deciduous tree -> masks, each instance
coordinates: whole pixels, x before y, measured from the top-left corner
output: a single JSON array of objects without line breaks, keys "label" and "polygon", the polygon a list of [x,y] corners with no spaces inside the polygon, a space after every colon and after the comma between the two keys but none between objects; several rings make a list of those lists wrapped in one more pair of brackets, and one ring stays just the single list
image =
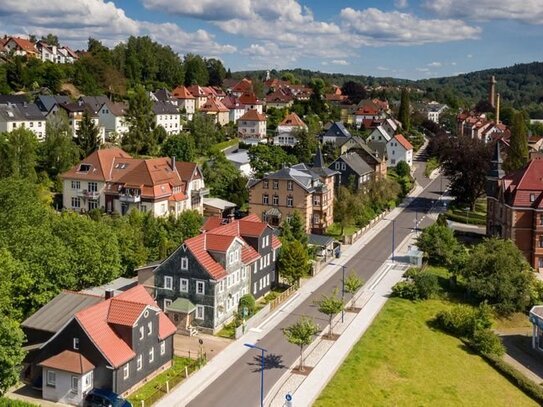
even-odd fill
[{"label": "deciduous tree", "polygon": [[282,330],[288,342],[298,346],[300,350],[300,360],[299,369],[302,373],[304,369],[303,351],[305,347],[312,343],[314,336],[318,333],[319,329],[318,325],[310,318],[303,315],[297,322],[290,326]]},{"label": "deciduous tree", "polygon": [[34,133],[28,129],[22,128],[18,128],[10,132],[0,133],[0,178],[10,177],[21,178],[26,178],[36,182],[36,171],[38,142]]},{"label": "deciduous tree", "polygon": [[194,139],[191,134],[187,133],[179,133],[171,136],[165,140],[161,147],[161,152],[162,156],[170,157],[174,156],[180,161],[192,162],[195,158],[196,154],[196,151]]},{"label": "deciduous tree", "polygon": [[295,240],[284,243],[279,257],[279,273],[290,285],[299,284],[300,279],[307,274],[309,262],[308,252],[301,242]]},{"label": "deciduous tree", "polygon": [[130,97],[129,104],[125,119],[128,127],[128,131],[123,138],[123,146],[128,150],[137,154],[144,154],[152,150],[156,144],[152,134],[155,127],[155,116],[152,109],[153,105],[145,90],[142,86],[138,86],[135,90],[134,94]]},{"label": "deciduous tree", "polygon": [[20,375],[20,366],[24,358],[26,353],[22,348],[24,340],[24,335],[18,323],[7,316],[3,316],[0,320],[0,396],[2,396],[9,388],[17,383]]},{"label": "deciduous tree", "polygon": [[332,324],[334,316],[336,315],[344,309],[344,304],[342,299],[338,298],[337,293],[338,289],[335,289],[330,296],[323,296],[320,301],[317,302],[319,312],[323,313],[328,317],[329,321],[329,337],[332,337],[333,330],[333,326]]}]

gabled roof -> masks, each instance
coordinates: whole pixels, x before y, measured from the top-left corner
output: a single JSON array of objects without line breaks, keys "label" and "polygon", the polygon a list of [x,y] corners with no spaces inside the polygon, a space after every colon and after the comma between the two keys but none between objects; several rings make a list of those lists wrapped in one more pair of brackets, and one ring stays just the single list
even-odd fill
[{"label": "gabled roof", "polygon": [[374,131],[374,132],[376,131],[381,134],[381,135],[387,142],[391,140],[392,137],[391,136],[383,127],[379,125]]},{"label": "gabled roof", "polygon": [[22,38],[18,37],[10,37],[7,42],[6,41],[6,45],[9,40],[13,40],[21,50],[31,53],[37,53],[37,50],[33,42],[27,39]]},{"label": "gabled roof", "polygon": [[206,91],[201,87],[198,85],[192,85],[187,88],[192,95],[196,97],[206,97],[207,95]]},{"label": "gabled roof", "polygon": [[171,96],[170,92],[166,89],[157,89],[153,94],[157,101],[167,102],[171,100]]},{"label": "gabled roof", "polygon": [[349,152],[342,155],[335,161],[330,165],[330,168],[335,168],[335,162],[339,160],[343,161],[346,165],[350,167],[358,176],[362,176],[374,172],[374,169],[370,166],[355,152]]},{"label": "gabled roof", "polygon": [[341,137],[350,138],[352,137],[351,133],[347,130],[342,122],[334,122],[328,129],[324,134],[324,137]]},{"label": "gabled roof", "polygon": [[76,374],[85,374],[93,370],[95,367],[90,361],[78,352],[66,350],[41,362],[37,365],[44,367]]},{"label": "gabled roof", "polygon": [[250,79],[244,78],[236,84],[232,89],[233,92],[239,93],[252,92],[253,87],[252,82]]},{"label": "gabled roof", "polygon": [[109,100],[107,96],[81,96],[78,100],[83,102],[83,103],[87,104],[92,108],[95,115],[104,104],[109,102]]},{"label": "gabled roof", "polygon": [[195,98],[185,86],[178,86],[172,91],[172,95],[174,98],[181,99],[195,99]]},{"label": "gabled roof", "polygon": [[280,88],[278,88],[272,93],[266,96],[265,99],[267,103],[288,103],[294,100],[294,98],[291,92],[288,92]]},{"label": "gabled roof", "polygon": [[70,97],[63,95],[38,95],[36,102],[38,105],[38,107],[42,107],[44,112],[48,112],[57,104],[70,103]]},{"label": "gabled roof", "polygon": [[9,104],[23,104],[27,102],[27,99],[25,95],[6,95],[0,94],[0,105]]},{"label": "gabled roof", "polygon": [[200,109],[200,111],[205,112],[211,112],[215,113],[224,112],[229,112],[229,110],[222,102],[215,98],[208,98],[206,102]]},{"label": "gabled roof", "polygon": [[303,127],[306,128],[308,127],[306,125],[299,116],[294,112],[293,112],[289,114],[288,114],[279,125],[280,126]]},{"label": "gabled roof", "polygon": [[221,101],[224,105],[226,107],[231,110],[234,109],[244,109],[245,107],[244,105],[240,103],[239,99],[232,95],[228,95]]},{"label": "gabled roof", "polygon": [[266,121],[267,119],[265,114],[262,114],[257,111],[258,110],[252,109],[248,111],[245,114],[239,118],[238,121]]},{"label": "gabled roof", "polygon": [[[73,167],[69,170],[61,175],[62,178],[66,179],[79,179],[104,181],[108,181],[112,179],[111,174],[115,159],[131,159],[130,155],[121,149],[116,147],[98,150],[92,153],[78,164]],[[84,172],[81,171],[82,164],[89,164],[89,170]]]},{"label": "gabled roof", "polygon": [[154,114],[157,115],[167,114],[170,115],[176,115],[180,114],[176,106],[171,103],[163,101],[158,101],[153,103],[153,105],[152,109]]},{"label": "gabled roof", "polygon": [[136,322],[147,306],[147,305],[135,302],[121,300],[123,299],[113,298],[110,304],[109,311],[107,318],[107,322],[111,324],[127,326],[132,327]]},{"label": "gabled roof", "polygon": [[104,104],[114,116],[120,117],[124,117],[125,116],[128,109],[128,104],[124,102],[112,102],[108,101],[108,102]]},{"label": "gabled roof", "polygon": [[239,98],[240,103],[244,105],[261,105],[262,103],[256,96],[254,93],[243,93]]},{"label": "gabled roof", "polygon": [[412,144],[402,135],[400,134],[396,134],[393,139],[395,140],[407,150],[412,150],[413,148]]}]

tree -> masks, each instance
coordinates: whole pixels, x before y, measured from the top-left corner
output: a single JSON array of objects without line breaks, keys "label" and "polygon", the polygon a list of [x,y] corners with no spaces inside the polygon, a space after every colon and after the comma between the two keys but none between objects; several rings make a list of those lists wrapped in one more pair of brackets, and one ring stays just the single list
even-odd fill
[{"label": "tree", "polygon": [[214,58],[206,59],[206,63],[209,80],[209,86],[222,86],[223,81],[226,75],[226,71],[221,61]]},{"label": "tree", "polygon": [[179,161],[191,162],[195,159],[196,155],[196,151],[194,139],[191,134],[185,133],[181,133],[179,134],[175,134],[171,136],[165,140],[161,147],[161,152],[162,156],[171,157],[175,156]]},{"label": "tree", "polygon": [[51,33],[49,33],[45,36],[42,36],[41,39],[43,41],[49,45],[56,46],[58,47],[59,45],[59,41],[57,36]]},{"label": "tree", "polygon": [[3,316],[0,320],[0,397],[12,386],[18,382],[20,373],[20,368],[26,353],[22,348],[23,343],[25,339],[24,335],[18,323],[10,318]]},{"label": "tree", "polygon": [[279,273],[290,285],[299,284],[300,279],[305,276],[308,270],[309,261],[309,257],[306,249],[301,242],[295,240],[284,243],[279,257]]},{"label": "tree", "polygon": [[304,347],[309,345],[313,341],[313,337],[318,333],[319,329],[318,325],[310,318],[303,315],[297,322],[282,330],[288,342],[295,345],[299,346],[300,350],[300,363],[299,368],[300,372],[304,372],[303,357],[303,353]]},{"label": "tree", "polygon": [[401,92],[401,100],[400,104],[398,117],[400,122],[402,123],[402,127],[404,131],[408,132],[410,129],[410,108],[409,93],[408,89],[404,87]]},{"label": "tree", "polygon": [[461,249],[460,245],[454,235],[453,230],[446,226],[436,223],[424,229],[417,239],[417,247],[421,249],[427,255],[430,262],[437,265],[442,265],[449,268],[454,262],[458,253]]},{"label": "tree", "polygon": [[214,120],[210,115],[197,113],[193,115],[193,120],[188,125],[188,129],[194,140],[197,151],[203,155],[207,155],[212,145],[219,142],[221,135]]},{"label": "tree", "polygon": [[220,152],[204,163],[203,170],[204,177],[206,181],[206,185],[210,188],[211,195],[227,200],[231,201],[241,206],[246,203],[248,199],[247,180],[232,163],[226,159],[224,153]]},{"label": "tree", "polygon": [[128,127],[128,131],[123,138],[123,146],[128,150],[137,154],[145,154],[152,150],[156,144],[152,134],[155,127],[155,116],[153,112],[153,107],[152,102],[148,96],[146,90],[141,86],[137,86],[134,93],[130,98],[129,105],[125,119]]},{"label": "tree", "polygon": [[344,286],[345,292],[346,292],[354,296],[355,293],[363,286],[364,282],[365,281],[361,278],[353,271],[353,272],[349,273],[349,274],[345,280]]},{"label": "tree", "polygon": [[283,221],[281,236],[284,241],[296,241],[300,242],[303,246],[307,248],[308,237],[306,231],[306,224],[301,214],[298,210],[294,210],[290,218],[284,222]]},{"label": "tree", "polygon": [[14,130],[8,133],[0,133],[0,178],[10,177],[21,178],[26,178],[35,182],[37,178],[35,170],[37,162],[37,156],[38,142],[35,135],[32,131],[21,127]]},{"label": "tree", "polygon": [[523,113],[521,112],[516,112],[513,117],[511,129],[510,148],[504,164],[505,169],[509,172],[518,170],[524,167],[528,161],[528,147],[527,128]]},{"label": "tree", "polygon": [[101,140],[98,127],[94,123],[88,111],[84,111],[82,119],[76,132],[77,137],[74,139],[75,143],[79,146],[81,153],[82,158],[86,157],[95,151],[99,149],[101,144]]},{"label": "tree", "polygon": [[343,186],[340,186],[336,198],[335,196],[334,211],[334,222],[338,222],[341,227],[340,235],[343,235],[345,227],[346,227],[352,224],[354,220],[355,214],[354,205],[355,207],[355,200],[353,195],[349,189]]},{"label": "tree", "polygon": [[342,87],[342,94],[346,95],[352,103],[357,104],[368,96],[364,86],[360,83],[352,81],[346,81]]},{"label": "tree", "polygon": [[486,301],[495,308],[497,312],[503,315],[507,315],[513,312],[523,310],[530,304],[530,294],[534,278],[530,267],[522,253],[511,240],[504,240],[493,238],[484,241],[475,247],[466,263],[462,274],[465,280],[466,289],[481,301]]},{"label": "tree", "polygon": [[343,300],[337,297],[337,289],[335,289],[331,295],[327,296],[323,296],[321,300],[317,302],[319,312],[320,312],[328,316],[329,320],[329,337],[332,337],[333,329],[332,323],[333,317],[344,309],[344,305]]},{"label": "tree", "polygon": [[296,158],[286,153],[281,147],[264,144],[258,144],[249,148],[248,153],[251,167],[255,173],[255,177],[260,178],[264,176],[264,174],[278,170],[284,165],[291,165],[297,162]]},{"label": "tree", "polygon": [[294,135],[297,140],[297,142],[293,149],[293,152],[298,161],[299,162],[306,163],[310,162],[318,147],[318,143],[316,137],[307,131],[302,129],[299,129],[294,132]]},{"label": "tree", "polygon": [[398,162],[396,166],[396,172],[399,177],[406,177],[410,175],[410,168],[408,163],[403,160],[402,160]]},{"label": "tree", "polygon": [[185,77],[184,82],[186,86],[197,85],[203,86],[207,86],[209,82],[209,75],[206,63],[201,56],[189,53],[185,57],[184,61],[185,67]]}]

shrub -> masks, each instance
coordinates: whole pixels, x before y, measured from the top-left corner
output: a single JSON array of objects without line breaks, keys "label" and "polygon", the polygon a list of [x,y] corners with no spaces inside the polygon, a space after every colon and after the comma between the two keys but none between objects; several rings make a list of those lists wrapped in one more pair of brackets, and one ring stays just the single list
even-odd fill
[{"label": "shrub", "polygon": [[491,329],[487,328],[485,329],[476,329],[473,335],[469,342],[471,346],[475,349],[480,353],[484,355],[495,356],[500,357],[505,353],[505,349],[500,339]]},{"label": "shrub", "polygon": [[243,313],[244,306],[247,310],[247,317],[253,315],[256,309],[256,302],[254,296],[251,294],[246,294],[240,298],[239,303],[238,309],[240,313]]},{"label": "shrub", "polygon": [[418,300],[418,291],[416,287],[414,281],[407,281],[401,281],[394,285],[392,289],[392,296],[412,300]]},{"label": "shrub", "polygon": [[413,277],[413,280],[417,289],[419,296],[419,298],[424,299],[432,298],[438,295],[440,288],[437,276],[431,273],[427,272],[421,272]]},{"label": "shrub", "polygon": [[402,160],[396,164],[396,173],[397,173],[399,177],[408,177],[410,174],[410,168],[406,161]]},{"label": "shrub", "polygon": [[411,268],[403,275],[408,280],[397,283],[392,289],[392,295],[402,298],[413,300],[426,299],[434,297],[439,293],[440,289],[437,276],[428,272],[423,272],[416,268]]},{"label": "shrub", "polygon": [[434,321],[439,328],[458,337],[470,339],[474,337],[476,331],[489,329],[492,323],[491,316],[491,310],[489,306],[483,303],[477,308],[465,305],[456,305],[450,309],[439,312],[434,320]]}]

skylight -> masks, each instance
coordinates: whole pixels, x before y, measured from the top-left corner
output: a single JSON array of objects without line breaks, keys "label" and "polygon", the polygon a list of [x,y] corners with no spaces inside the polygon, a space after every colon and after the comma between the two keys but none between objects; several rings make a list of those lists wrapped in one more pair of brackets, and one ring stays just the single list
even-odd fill
[{"label": "skylight", "polygon": [[81,172],[86,173],[90,171],[91,167],[91,165],[89,164],[80,164],[78,171],[79,172]]}]

